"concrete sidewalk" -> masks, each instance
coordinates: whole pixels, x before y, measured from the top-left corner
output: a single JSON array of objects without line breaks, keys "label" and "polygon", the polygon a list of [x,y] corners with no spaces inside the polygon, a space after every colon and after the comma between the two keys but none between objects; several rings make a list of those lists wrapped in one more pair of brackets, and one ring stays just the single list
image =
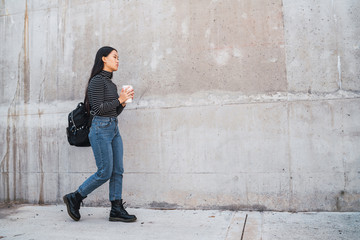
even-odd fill
[{"label": "concrete sidewalk", "polygon": [[171,210],[127,209],[129,213],[137,215],[138,221],[134,223],[108,222],[109,208],[95,207],[81,207],[82,219],[78,222],[74,222],[67,214],[65,205],[40,206],[34,205],[18,205],[10,208],[6,207],[0,208],[0,239],[24,239],[29,240],[52,239],[96,239],[103,240],[107,239],[146,240],[170,240],[174,239],[185,240],[194,240],[198,239],[211,240],[240,240],[243,233],[243,239],[250,240],[302,239],[307,240],[321,239],[332,240],[339,239],[356,240],[360,239],[360,213],[297,213],[275,212],[240,212],[209,210]]}]

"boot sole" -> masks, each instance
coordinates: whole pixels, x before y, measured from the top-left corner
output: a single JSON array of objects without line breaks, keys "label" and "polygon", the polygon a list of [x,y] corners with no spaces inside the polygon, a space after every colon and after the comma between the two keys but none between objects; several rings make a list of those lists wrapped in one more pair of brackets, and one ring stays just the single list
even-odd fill
[{"label": "boot sole", "polygon": [[128,222],[134,222],[138,219],[137,218],[133,219],[129,219],[119,218],[113,217],[109,217],[109,221],[113,221]]},{"label": "boot sole", "polygon": [[63,196],[63,200],[67,207],[67,211],[69,216],[75,221],[79,221],[80,219],[79,217],[79,219],[72,215],[70,210],[69,203],[66,197],[66,196],[67,195]]}]

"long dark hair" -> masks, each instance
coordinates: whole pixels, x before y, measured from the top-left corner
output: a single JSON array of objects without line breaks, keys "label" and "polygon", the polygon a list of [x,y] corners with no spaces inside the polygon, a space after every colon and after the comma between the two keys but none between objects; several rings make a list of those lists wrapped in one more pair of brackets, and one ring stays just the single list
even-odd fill
[{"label": "long dark hair", "polygon": [[102,57],[107,57],[113,50],[117,51],[117,50],[113,48],[108,46],[103,46],[105,47],[100,48],[97,52],[94,63],[85,91],[85,96],[84,103],[88,114],[90,114],[90,105],[88,95],[88,87],[91,80],[94,76],[98,74],[102,71],[104,67],[104,63],[102,59]]}]

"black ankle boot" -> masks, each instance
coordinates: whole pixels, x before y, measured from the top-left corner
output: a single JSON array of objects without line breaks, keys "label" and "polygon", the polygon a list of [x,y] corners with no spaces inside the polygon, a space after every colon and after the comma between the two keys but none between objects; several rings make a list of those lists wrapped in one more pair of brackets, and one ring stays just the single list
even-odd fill
[{"label": "black ankle boot", "polygon": [[76,191],[77,192],[70,193],[64,196],[63,199],[63,200],[67,207],[67,211],[69,215],[73,220],[78,221],[79,221],[81,217],[80,214],[79,210],[80,208],[80,203],[84,203],[81,201],[87,197],[83,197]]},{"label": "black ankle boot", "polygon": [[137,220],[137,219],[135,215],[129,215],[127,211],[124,208],[122,200],[123,199],[119,200],[111,201],[112,208],[111,209],[109,220],[110,221],[116,221],[129,222],[133,222]]}]

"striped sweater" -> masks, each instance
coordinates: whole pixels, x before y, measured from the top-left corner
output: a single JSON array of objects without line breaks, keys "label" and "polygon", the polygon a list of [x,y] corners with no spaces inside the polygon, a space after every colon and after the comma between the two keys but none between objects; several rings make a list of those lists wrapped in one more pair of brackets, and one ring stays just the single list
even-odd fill
[{"label": "striped sweater", "polygon": [[120,103],[118,99],[119,96],[117,92],[117,87],[112,81],[112,72],[102,71],[93,77],[90,81],[88,88],[88,93],[90,106],[91,110],[95,112],[95,115],[99,116],[110,117],[117,117],[122,111],[124,107]]}]

